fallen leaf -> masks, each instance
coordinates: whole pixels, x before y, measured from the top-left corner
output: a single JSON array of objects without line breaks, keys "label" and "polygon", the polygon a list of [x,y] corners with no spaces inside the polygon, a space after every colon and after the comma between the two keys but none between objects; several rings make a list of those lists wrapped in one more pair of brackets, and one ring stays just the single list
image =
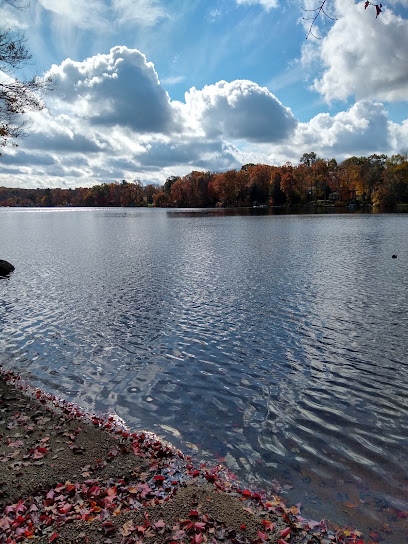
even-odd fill
[{"label": "fallen leaf", "polygon": [[263,524],[265,529],[267,531],[272,531],[274,527],[274,525],[271,521],[267,520],[263,520],[262,522],[262,526]]}]

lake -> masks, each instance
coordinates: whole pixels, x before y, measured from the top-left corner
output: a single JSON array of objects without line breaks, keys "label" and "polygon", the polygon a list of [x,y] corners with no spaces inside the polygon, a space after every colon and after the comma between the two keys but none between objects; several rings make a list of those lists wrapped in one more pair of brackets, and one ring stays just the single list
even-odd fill
[{"label": "lake", "polygon": [[225,463],[243,483],[272,492],[279,490],[288,503],[301,503],[304,517],[324,518],[365,531],[379,531],[384,543],[404,542],[408,531],[404,512],[408,511],[408,246],[408,215],[388,214],[366,215],[272,215],[269,210],[62,209],[0,209],[0,257],[13,263],[17,270],[8,278],[0,278],[0,363],[28,378],[32,384],[76,402],[87,410],[115,412],[132,430],[149,429],[199,459]]}]

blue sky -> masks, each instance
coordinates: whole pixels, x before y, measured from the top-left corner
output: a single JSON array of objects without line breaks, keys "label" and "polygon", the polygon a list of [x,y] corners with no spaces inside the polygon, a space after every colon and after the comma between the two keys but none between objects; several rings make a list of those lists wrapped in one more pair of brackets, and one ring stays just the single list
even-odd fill
[{"label": "blue sky", "polygon": [[323,158],[342,160],[348,156],[381,153],[392,155],[408,148],[408,0],[389,0],[377,20],[373,6],[364,11],[364,3],[351,0],[327,0],[325,10],[337,20],[318,19],[314,32],[322,39],[306,38],[309,23],[302,20],[302,7],[312,9],[320,4],[314,0],[89,0],[32,0],[28,8],[20,12],[0,2],[0,25],[23,30],[27,37],[34,63],[24,69],[27,76],[32,72],[53,77],[54,90],[44,96],[45,107],[42,112],[26,114],[32,131],[17,147],[7,147],[0,158],[0,185],[28,187],[74,187],[125,179],[161,183],[170,175],[183,175],[193,170],[223,171],[250,162],[259,162],[278,165],[291,160],[295,165],[303,153],[313,151]]}]

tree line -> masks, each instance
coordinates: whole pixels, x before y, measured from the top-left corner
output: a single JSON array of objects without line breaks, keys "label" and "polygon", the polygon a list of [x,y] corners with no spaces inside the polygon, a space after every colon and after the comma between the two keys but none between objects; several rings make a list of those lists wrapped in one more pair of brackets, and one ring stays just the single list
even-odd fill
[{"label": "tree line", "polygon": [[338,164],[335,159],[327,160],[318,158],[315,152],[303,154],[297,167],[287,163],[281,166],[273,166],[262,164],[246,164],[241,169],[218,173],[194,171],[182,177],[170,176],[161,188],[152,184],[144,186],[139,181],[129,182],[125,181],[95,185],[89,188],[61,189],[25,189],[0,187],[0,206],[46,206],[133,207],[146,206],[167,207],[231,207],[264,206],[297,207],[322,205],[344,207],[350,205],[354,207],[384,206],[391,207],[397,204],[408,204],[408,166],[407,153],[390,156],[373,154],[367,157],[351,157]]},{"label": "tree line", "polygon": [[206,207],[210,206],[233,207],[261,205],[294,207],[307,205],[360,206],[392,206],[399,203],[408,204],[408,156],[400,154],[391,156],[373,154],[368,157],[351,157],[338,164],[335,159],[327,160],[318,158],[315,152],[303,154],[297,167],[288,162],[282,166],[272,166],[260,164],[246,164],[239,171],[231,170],[223,173],[193,172],[181,178],[175,177],[168,178],[161,190],[154,197],[155,205],[165,207]]},{"label": "tree line", "polygon": [[156,186],[151,184],[143,187],[139,182],[128,182],[124,180],[119,183],[106,183],[93,186],[89,188],[76,188],[70,189],[54,188],[34,189],[12,188],[0,187],[0,206],[43,207],[64,207],[68,206],[77,207],[134,207],[149,206],[153,205],[153,200],[154,196],[160,189]]}]

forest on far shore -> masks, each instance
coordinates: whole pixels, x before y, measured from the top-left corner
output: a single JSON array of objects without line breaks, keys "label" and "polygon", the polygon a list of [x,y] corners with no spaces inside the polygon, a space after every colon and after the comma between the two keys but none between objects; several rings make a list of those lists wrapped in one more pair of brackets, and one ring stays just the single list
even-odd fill
[{"label": "forest on far shore", "polygon": [[344,207],[352,205],[356,207],[384,206],[391,207],[400,204],[408,204],[408,156],[399,154],[391,156],[373,154],[367,157],[351,157],[338,164],[335,159],[328,160],[320,159],[312,152],[303,154],[297,167],[287,162],[284,166],[273,166],[261,164],[246,164],[241,169],[218,173],[194,171],[182,177],[170,176],[161,187],[151,184],[144,186],[138,181],[125,181],[100,184],[85,188],[64,189],[60,188],[30,189],[0,187],[0,206],[45,207],[69,206],[88,207],[136,207],[145,206],[168,207],[230,207],[265,206],[295,207],[319,205]]}]

